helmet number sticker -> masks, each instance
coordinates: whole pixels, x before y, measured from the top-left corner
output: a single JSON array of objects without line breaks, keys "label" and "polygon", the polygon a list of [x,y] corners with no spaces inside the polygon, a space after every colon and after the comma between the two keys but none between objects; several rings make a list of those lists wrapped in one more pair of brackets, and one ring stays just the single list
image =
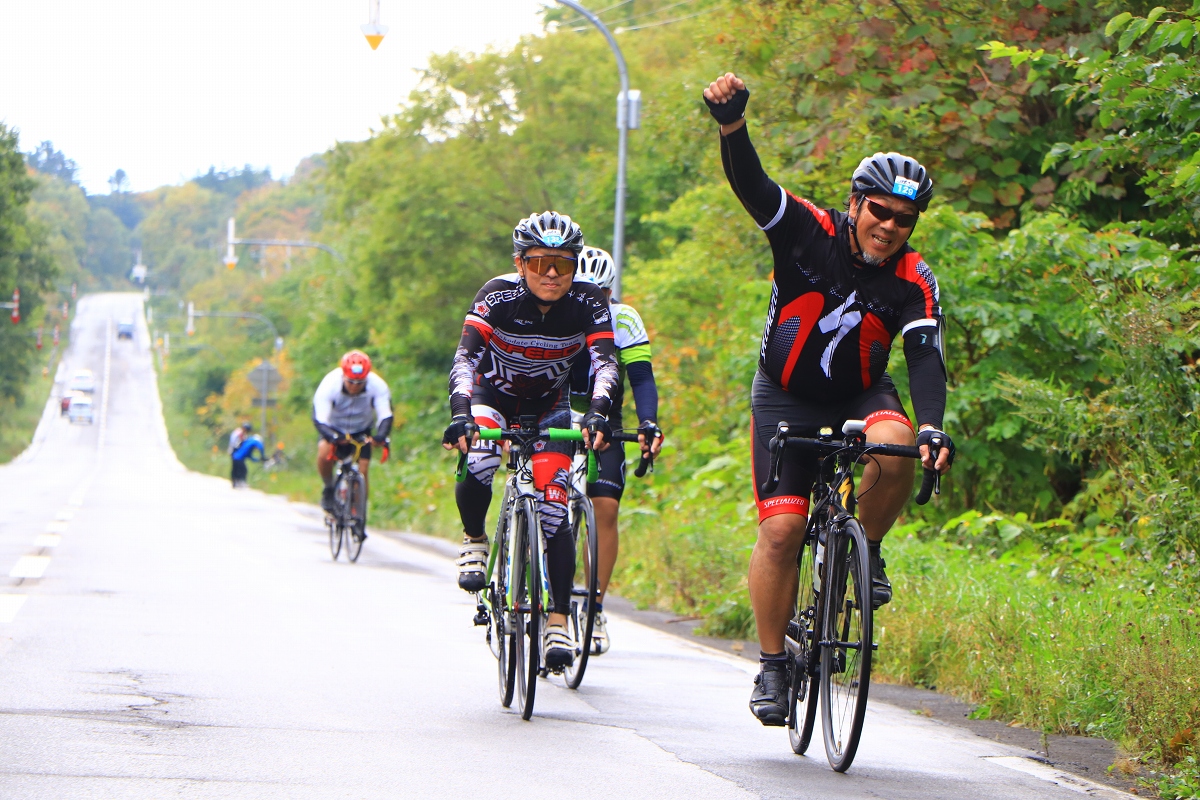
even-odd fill
[{"label": "helmet number sticker", "polygon": [[911,199],[915,199],[918,193],[919,185],[916,181],[903,177],[897,176],[894,181],[892,189],[893,194]]}]

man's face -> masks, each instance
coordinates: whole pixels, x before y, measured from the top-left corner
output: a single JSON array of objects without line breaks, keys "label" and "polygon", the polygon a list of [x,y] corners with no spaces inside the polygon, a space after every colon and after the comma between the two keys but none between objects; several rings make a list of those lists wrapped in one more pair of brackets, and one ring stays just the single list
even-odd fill
[{"label": "man's face", "polygon": [[872,212],[871,203],[884,207],[895,213],[916,215],[918,211],[916,203],[910,200],[890,195],[878,194],[862,198],[856,197],[851,201],[850,214],[856,221],[858,242],[868,263],[881,263],[891,257],[904,245],[912,231],[912,227],[904,228],[897,225],[895,217],[882,222]]},{"label": "man's face", "polygon": [[[514,262],[518,271],[525,280],[536,299],[548,305],[553,303],[565,296],[573,283],[574,269],[560,273],[557,266],[550,267],[546,273],[540,275],[528,266],[528,259],[549,256],[559,256],[565,258],[576,259],[574,251],[558,248],[534,247],[525,252],[524,257],[516,256]],[[576,262],[571,260],[572,267]],[[566,270],[566,264],[562,267]]]},{"label": "man's face", "polygon": [[356,395],[362,393],[365,389],[366,382],[365,378],[361,380],[356,380],[344,379],[343,387],[347,394]]}]

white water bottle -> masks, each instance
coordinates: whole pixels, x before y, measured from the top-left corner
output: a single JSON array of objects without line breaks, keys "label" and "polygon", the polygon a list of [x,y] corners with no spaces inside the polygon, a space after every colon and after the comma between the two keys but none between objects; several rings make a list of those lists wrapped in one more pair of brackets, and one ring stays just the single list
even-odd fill
[{"label": "white water bottle", "polygon": [[823,566],[824,550],[824,546],[819,537],[815,549],[815,553],[813,571],[813,587],[815,592],[819,593],[821,590],[821,573]]}]

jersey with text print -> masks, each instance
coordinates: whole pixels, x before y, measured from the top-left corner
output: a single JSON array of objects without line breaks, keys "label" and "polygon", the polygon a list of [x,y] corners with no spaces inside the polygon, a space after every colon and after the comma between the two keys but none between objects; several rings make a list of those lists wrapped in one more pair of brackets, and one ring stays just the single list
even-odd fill
[{"label": "jersey with text print", "polygon": [[572,360],[584,351],[597,377],[591,397],[591,410],[607,416],[618,377],[610,306],[599,286],[585,282],[574,282],[566,294],[543,314],[537,301],[516,272],[493,279],[479,291],[465,320],[463,331],[450,374],[451,407],[454,414],[470,414],[470,400],[476,381],[487,382],[498,394],[517,400],[542,400],[550,402],[567,391]]}]

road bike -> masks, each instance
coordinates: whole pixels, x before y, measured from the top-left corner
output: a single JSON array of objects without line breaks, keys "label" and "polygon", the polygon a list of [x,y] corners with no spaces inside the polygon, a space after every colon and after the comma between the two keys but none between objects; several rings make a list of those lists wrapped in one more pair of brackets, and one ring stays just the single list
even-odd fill
[{"label": "road bike", "polygon": [[[855,514],[857,502],[854,476],[855,466],[876,455],[920,459],[919,447],[866,442],[864,421],[848,420],[842,427],[843,440],[834,439],[832,428],[822,428],[817,439],[791,437],[788,423],[781,422],[769,444],[772,456],[769,474],[761,488],[764,494],[774,491],[778,484],[784,449],[790,448],[813,452],[821,456],[819,478],[814,486],[805,537],[797,557],[798,596],[784,642],[789,656],[790,683],[787,724],[791,747],[796,754],[804,754],[810,743],[819,702],[826,755],[833,770],[844,773],[853,762],[860,740],[869,691],[871,663],[874,652],[872,586],[867,537]],[[923,505],[940,486],[938,472],[927,469],[915,502]]]},{"label": "road bike", "polygon": [[[337,461],[334,478],[334,511],[326,514],[325,518],[333,561],[337,560],[344,544],[347,560],[353,563],[357,561],[366,537],[365,530],[367,515],[367,492],[366,479],[359,467],[360,454],[372,439],[368,434],[359,434],[335,443],[329,458]],[[337,458],[337,445],[347,445],[351,448],[344,457]],[[388,451],[384,447],[381,462],[387,460]]]},{"label": "road bike", "polygon": [[[487,627],[486,640],[497,661],[500,700],[507,709],[516,697],[523,719],[530,719],[533,713],[537,678],[545,673],[542,635],[551,604],[550,584],[546,566],[546,544],[538,513],[538,493],[533,484],[532,457],[538,442],[570,441],[582,444],[582,431],[555,427],[540,431],[537,417],[522,416],[511,430],[480,429],[480,440],[509,442],[508,475],[485,574],[485,588],[477,594],[476,625]],[[568,488],[569,521],[577,552],[581,543],[586,554],[585,586],[573,588],[567,628],[574,641],[575,658],[571,666],[560,670],[568,687],[575,689],[581,684],[590,648],[598,589],[598,560],[595,516],[590,500],[573,480]],[[586,475],[594,482],[596,474],[595,456],[588,450]],[[467,456],[460,453],[457,480],[465,480]],[[630,441],[626,434],[616,441]]]},{"label": "road bike", "polygon": [[289,457],[285,451],[282,443],[277,443],[275,451],[272,455],[263,461],[262,468],[264,472],[277,471],[282,471],[287,469],[289,465]]}]

